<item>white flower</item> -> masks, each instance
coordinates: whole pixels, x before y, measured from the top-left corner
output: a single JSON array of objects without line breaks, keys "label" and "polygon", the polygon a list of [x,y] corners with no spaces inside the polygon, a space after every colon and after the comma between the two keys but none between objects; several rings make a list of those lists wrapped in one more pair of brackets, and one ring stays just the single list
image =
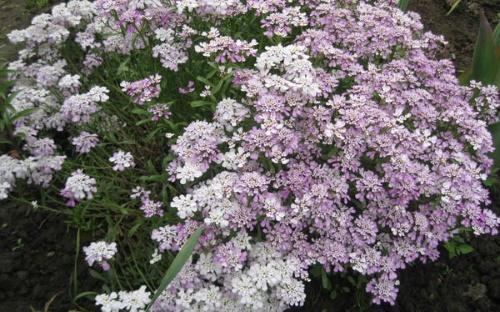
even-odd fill
[{"label": "white flower", "polygon": [[96,305],[101,306],[101,311],[104,312],[116,312],[120,311],[123,307],[123,305],[118,299],[118,294],[115,292],[113,292],[108,295],[109,294],[101,294],[96,296],[95,299]]},{"label": "white flower", "polygon": [[218,276],[219,275],[221,271],[220,267],[213,262],[213,258],[212,253],[201,253],[200,257],[195,265],[195,270],[202,276],[207,279],[211,281],[216,281]]},{"label": "white flower", "polygon": [[132,291],[120,291],[119,293],[113,292],[109,294],[101,294],[95,297],[96,305],[102,306],[100,311],[107,312],[118,312],[123,310],[131,312],[140,312],[145,311],[145,309],[150,302],[151,293],[146,290],[146,286],[141,286],[138,290]]},{"label": "white flower", "polygon": [[248,116],[249,110],[243,105],[232,99],[228,98],[218,103],[214,116],[214,120],[224,126],[227,130],[231,131],[233,127],[235,127]]},{"label": "white flower", "polygon": [[197,178],[202,177],[203,173],[198,166],[195,165],[190,163],[186,163],[184,166],[180,167],[177,168],[176,173],[177,171],[176,178],[179,179],[181,184],[185,184],[188,182],[194,181]]},{"label": "white flower", "polygon": [[8,194],[11,188],[12,188],[11,184],[7,182],[2,182],[4,183],[0,183],[0,200],[8,198]]},{"label": "white flower", "polygon": [[86,199],[93,199],[93,194],[97,191],[96,184],[96,180],[83,173],[83,170],[77,170],[68,178],[66,182],[65,187],[61,193],[66,197],[70,199],[75,199],[79,201]]},{"label": "white flower", "polygon": [[162,259],[162,254],[158,252],[160,251],[157,249],[155,249],[152,255],[150,260],[150,264],[154,264],[158,262]]},{"label": "white flower", "polygon": [[305,286],[303,282],[296,279],[291,278],[280,284],[278,288],[278,298],[282,299],[285,303],[291,306],[301,306],[304,304],[306,296],[305,291]]},{"label": "white flower", "polygon": [[102,263],[113,258],[117,251],[117,246],[115,242],[109,243],[102,241],[92,242],[89,246],[83,247],[83,250],[86,255],[86,260],[90,267],[95,263],[101,264]]},{"label": "white flower", "polygon": [[229,151],[222,155],[222,166],[227,169],[230,170],[235,170],[235,171],[244,167],[247,163],[250,156],[250,154],[244,151],[244,149],[240,147],[237,150],[233,148],[229,150]]},{"label": "white flower", "polygon": [[178,216],[182,219],[185,219],[193,216],[194,214],[198,209],[197,203],[196,202],[193,198],[191,194],[186,194],[188,195],[181,195],[173,198],[173,200],[171,204],[171,207],[177,208],[178,213],[177,211]]},{"label": "white flower", "polygon": [[121,150],[113,154],[113,156],[108,160],[113,163],[114,163],[113,170],[118,171],[123,171],[128,168],[132,168],[135,166],[134,159],[131,153],[129,152],[126,153]]},{"label": "white flower", "polygon": [[126,309],[131,312],[139,312],[144,310],[150,302],[150,297],[151,293],[146,290],[146,286],[143,285],[137,290],[129,292],[123,291],[119,292],[119,297],[124,309]]}]

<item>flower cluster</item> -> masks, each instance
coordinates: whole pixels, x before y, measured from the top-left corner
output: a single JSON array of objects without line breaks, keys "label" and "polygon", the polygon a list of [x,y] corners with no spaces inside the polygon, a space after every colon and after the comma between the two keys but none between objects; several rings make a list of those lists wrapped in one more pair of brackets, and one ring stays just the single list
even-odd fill
[{"label": "flower cluster", "polygon": [[124,92],[132,98],[133,102],[140,105],[144,105],[146,103],[159,96],[161,90],[160,86],[161,76],[157,74],[138,81],[130,82],[124,81],[119,85],[122,87],[122,91]]},{"label": "flower cluster", "polygon": [[66,158],[65,156],[32,156],[22,160],[6,155],[0,155],[0,200],[8,198],[9,193],[14,189],[17,179],[25,179],[30,184],[39,185],[43,187],[48,187],[53,178],[55,172],[60,171]]},{"label": "flower cluster", "polygon": [[109,159],[110,162],[113,163],[113,170],[116,171],[123,171],[127,169],[128,168],[133,168],[135,165],[134,159],[131,153],[129,152],[125,152],[120,150],[120,151],[114,153]]},{"label": "flower cluster", "polygon": [[150,303],[151,299],[150,300],[151,293],[146,290],[146,286],[141,286],[140,288],[134,291],[121,291],[117,293],[113,292],[109,294],[101,294],[95,297],[96,305],[101,306],[101,311],[106,312],[117,312],[121,311],[138,312],[145,311],[146,307]]},{"label": "flower cluster", "polygon": [[90,152],[92,148],[94,148],[99,143],[99,139],[97,135],[96,134],[92,134],[85,131],[82,131],[77,137],[72,138],[72,143],[75,147],[77,152],[81,154],[85,154]]},{"label": "flower cluster", "polygon": [[80,123],[87,123],[90,121],[92,114],[96,113],[99,109],[98,103],[106,102],[109,98],[108,95],[109,91],[104,87],[94,87],[88,92],[84,94],[79,94],[68,97],[63,103],[60,109],[61,114],[67,122]]},{"label": "flower cluster", "polygon": [[139,199],[141,202],[140,210],[144,213],[145,218],[150,218],[156,215],[161,217],[163,214],[163,204],[160,202],[152,200],[150,196],[151,192],[146,190],[141,187],[137,187],[132,190],[131,199]]},{"label": "flower cluster", "polygon": [[89,266],[91,266],[95,263],[101,266],[104,271],[108,271],[110,267],[107,261],[112,259],[117,252],[117,245],[115,242],[109,243],[102,241],[94,242],[87,246],[82,248],[85,254],[85,258]]},{"label": "flower cluster", "polygon": [[97,193],[96,180],[83,173],[82,169],[78,169],[78,170],[72,173],[70,177],[66,180],[65,187],[61,190],[60,194],[67,199],[67,205],[71,207],[75,206],[77,202],[87,199],[92,199],[94,194]]},{"label": "flower cluster", "polygon": [[[399,11],[394,0],[323,0],[301,1],[267,0],[179,0],[166,2],[154,0],[73,0],[35,18],[30,28],[9,34],[10,41],[27,43],[18,60],[8,65],[16,82],[12,104],[14,111],[32,111],[16,121],[14,133],[23,138],[27,158],[18,159],[5,155],[0,156],[0,200],[13,191],[17,178],[47,187],[64,160],[68,140],[52,133],[69,134],[79,156],[70,160],[81,168],[68,177],[61,193],[71,207],[95,195],[97,180],[82,173],[102,171],[104,182],[121,191],[111,196],[126,208],[130,197],[141,201],[140,209],[151,226],[146,233],[156,248],[151,264],[160,265],[161,253],[177,252],[198,227],[204,231],[185,267],[152,306],[152,311],[281,311],[304,304],[309,268],[319,264],[328,272],[356,272],[367,277],[366,289],[376,303],[395,303],[399,282],[396,274],[410,263],[438,259],[440,244],[450,240],[462,226],[477,234],[498,234],[500,220],[488,207],[491,199],[483,183],[491,168],[492,137],[486,126],[498,120],[499,89],[476,82],[460,87],[451,61],[439,59],[437,51],[446,43],[441,37],[425,32],[417,14]],[[145,286],[134,292],[113,292],[95,297],[103,311],[141,311],[151,301]],[[105,265],[117,248],[98,241],[86,249],[89,264]],[[73,37],[83,52],[75,73],[61,45]],[[138,143],[144,154],[134,160],[131,153],[107,149],[125,141]],[[125,178],[104,165],[113,162],[113,170],[131,172]],[[115,72],[133,76],[110,77]]]},{"label": "flower cluster", "polygon": [[207,57],[215,55],[215,61],[219,63],[224,63],[229,62],[234,63],[243,62],[250,56],[255,56],[257,51],[254,47],[258,43],[254,40],[247,42],[240,40],[235,40],[228,36],[221,36],[219,32],[216,28],[212,28],[208,33],[201,34],[211,40],[210,41],[201,43],[195,47],[195,51]]}]

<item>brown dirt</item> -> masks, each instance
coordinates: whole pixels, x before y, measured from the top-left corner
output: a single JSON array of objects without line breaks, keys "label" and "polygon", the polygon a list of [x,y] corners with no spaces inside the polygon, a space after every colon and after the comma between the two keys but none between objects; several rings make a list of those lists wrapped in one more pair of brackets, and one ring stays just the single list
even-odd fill
[{"label": "brown dirt", "polygon": [[479,9],[482,9],[493,27],[499,22],[500,6],[500,1],[496,0],[462,0],[461,4],[448,16],[445,16],[450,8],[446,0],[410,0],[409,10],[420,14],[426,29],[434,33],[443,35],[449,43],[448,48],[448,56],[453,59],[457,70],[461,71],[471,65],[474,46],[478,33],[479,17],[477,13]]}]

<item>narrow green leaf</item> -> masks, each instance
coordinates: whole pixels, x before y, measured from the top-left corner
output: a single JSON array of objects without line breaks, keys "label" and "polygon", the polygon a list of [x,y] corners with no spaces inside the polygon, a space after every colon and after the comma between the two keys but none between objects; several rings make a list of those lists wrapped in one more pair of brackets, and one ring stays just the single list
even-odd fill
[{"label": "narrow green leaf", "polygon": [[26,109],[18,112],[12,115],[11,118],[11,122],[13,122],[20,118],[28,116],[37,109],[35,108],[29,108],[31,109]]},{"label": "narrow green leaf", "polygon": [[500,168],[500,121],[489,126],[489,129],[492,135],[493,139],[493,144],[495,148],[494,152],[492,152],[491,156],[494,160],[496,166]]},{"label": "narrow green leaf", "polygon": [[331,282],[325,270],[322,270],[322,274],[321,277],[322,281],[322,285],[323,289],[329,290],[329,291],[333,289]]},{"label": "narrow green leaf", "polygon": [[399,0],[399,7],[402,11],[406,11],[408,7],[410,0]]},{"label": "narrow green leaf", "polygon": [[450,15],[458,6],[461,2],[461,0],[455,0],[450,9],[446,14],[446,16]]},{"label": "narrow green leaf", "polygon": [[213,103],[206,101],[193,101],[191,102],[190,103],[191,107],[195,108],[199,107],[208,106],[209,106]]},{"label": "narrow green leaf", "polygon": [[497,51],[500,47],[500,23],[498,23],[493,33],[494,41],[497,48]]},{"label": "narrow green leaf", "polygon": [[201,82],[202,82],[207,85],[211,87],[212,87],[212,83],[210,81],[203,77],[199,76],[196,79]]},{"label": "narrow green leaf", "polygon": [[99,294],[96,292],[91,291],[87,291],[79,294],[73,298],[73,302],[75,302],[82,298],[87,297],[94,297]]},{"label": "narrow green leaf", "polygon": [[134,108],[132,111],[133,114],[140,115],[149,115],[148,111],[144,109],[140,108]]},{"label": "narrow green leaf", "polygon": [[458,252],[459,250],[460,254],[468,254],[474,251],[474,249],[471,245],[467,244],[462,244],[458,247]]},{"label": "narrow green leaf", "polygon": [[140,222],[134,225],[127,233],[128,237],[132,237],[139,229],[143,224],[143,223],[141,220]]},{"label": "narrow green leaf", "polygon": [[492,30],[482,10],[480,13],[480,24],[479,33],[474,52],[473,58],[473,62],[471,79],[479,81],[485,84],[494,84],[496,79],[499,67],[496,52],[494,39]]},{"label": "narrow green leaf", "polygon": [[181,270],[190,257],[203,231],[202,226],[194,232],[186,242],[172,262],[172,263],[165,274],[161,282],[159,287],[156,291],[152,298],[151,303],[148,307],[146,311],[149,311],[152,305],[153,304]]},{"label": "narrow green leaf", "polygon": [[91,269],[89,269],[89,272],[92,277],[96,279],[98,279],[102,281],[107,282],[107,278],[105,277],[100,273],[95,270]]},{"label": "narrow green leaf", "polygon": [[165,180],[166,179],[164,175],[152,175],[150,176],[142,176],[139,178],[141,181],[148,182],[161,182]]},{"label": "narrow green leaf", "polygon": [[146,119],[139,121],[134,125],[139,126],[140,126],[147,123],[151,121],[150,119]]}]

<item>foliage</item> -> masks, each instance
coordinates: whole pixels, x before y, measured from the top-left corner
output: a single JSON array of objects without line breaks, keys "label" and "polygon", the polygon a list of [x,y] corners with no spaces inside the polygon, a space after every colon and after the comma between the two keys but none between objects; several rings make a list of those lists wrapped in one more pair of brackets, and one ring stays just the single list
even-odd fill
[{"label": "foliage", "polygon": [[38,12],[40,11],[48,8],[51,2],[51,0],[27,0],[25,5],[27,9],[34,12]]},{"label": "foliage", "polygon": [[[394,1],[281,1],[257,0],[239,1],[73,0],[33,19],[31,27],[10,33],[11,42],[25,45],[17,61],[9,64],[9,78],[15,82],[6,107],[9,117],[5,124],[22,144],[19,157],[0,155],[0,198],[33,203],[36,207],[67,215],[69,224],[94,236],[95,242],[81,248],[93,276],[104,284],[94,300],[103,311],[237,310],[278,311],[305,304],[308,275],[317,278],[331,296],[350,289],[331,283],[335,274],[343,274],[357,291],[364,288],[375,303],[395,303],[398,287],[397,272],[416,260],[437,260],[441,243],[457,253],[467,249],[451,240],[460,228],[477,235],[497,233],[500,220],[487,206],[490,197],[485,186],[491,166],[492,139],[486,126],[498,120],[498,90],[481,82],[476,73],[488,70],[478,58],[489,50],[478,48],[471,84],[460,86],[450,61],[437,59],[443,38],[424,32],[416,14],[402,12]],[[29,194],[18,187],[24,184],[41,186],[41,192]],[[74,301],[96,295],[88,292],[77,295]],[[485,31],[480,42],[488,42],[489,32]]]}]

